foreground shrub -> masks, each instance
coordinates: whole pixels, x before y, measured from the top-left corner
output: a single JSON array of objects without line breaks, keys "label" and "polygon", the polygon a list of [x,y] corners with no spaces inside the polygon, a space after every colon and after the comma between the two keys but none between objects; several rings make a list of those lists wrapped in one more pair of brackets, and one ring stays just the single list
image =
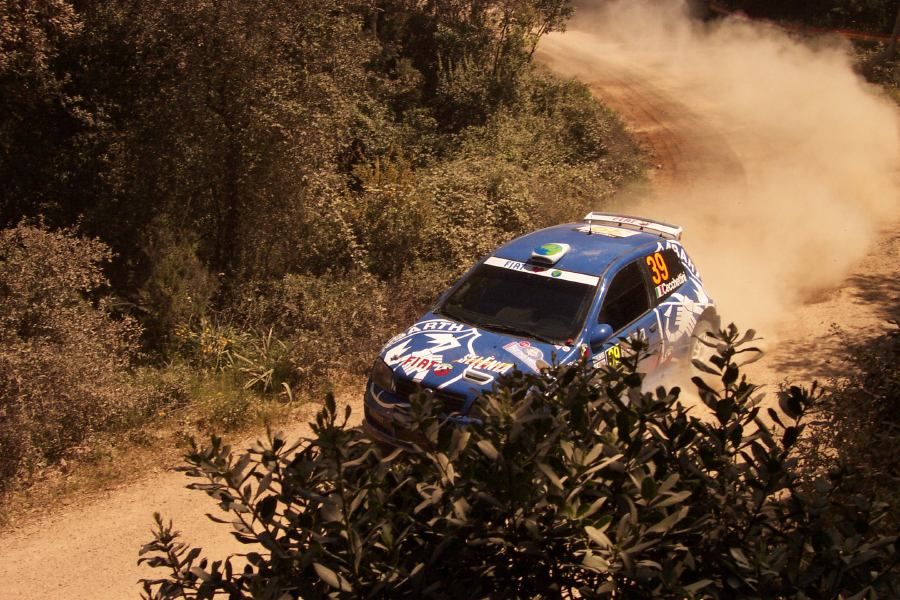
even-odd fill
[{"label": "foreground shrub", "polygon": [[741,338],[733,327],[720,333],[719,356],[703,368],[717,374],[723,389],[715,391],[697,377],[694,381],[709,415],[702,420],[678,402],[679,389],[640,392],[641,376],[634,373],[639,354],[624,359],[622,370],[596,371],[585,364],[550,369],[540,377],[516,372],[478,405],[481,426],[464,429],[443,422],[428,395],[413,398],[408,426],[422,439],[420,451],[385,454],[358,429],[347,427],[349,408],[340,415],[330,396],[313,426],[314,438],[290,444],[277,434],[237,456],[217,438],[188,455],[187,475],[199,480],[188,487],[207,492],[233,519],[234,536],[249,547],[242,570],[234,569],[233,557],[209,563],[157,515],[156,538],[142,549],[142,561],[167,571],[162,578],[144,580],[145,598],[228,598],[417,597],[452,598],[508,597],[733,598],[875,596],[895,597],[898,592],[896,538],[877,534],[883,511],[861,495],[844,504],[829,500],[836,490],[829,481],[820,481],[811,493],[800,490],[793,453],[807,409],[817,395],[795,387],[781,397],[782,414],[771,411],[772,429],[760,417],[753,385],[741,377],[737,362],[752,334]]},{"label": "foreground shrub", "polygon": [[125,424],[153,398],[136,387],[128,370],[137,350],[138,327],[130,320],[114,318],[108,299],[100,295],[106,283],[100,265],[110,258],[110,250],[100,242],[76,237],[71,231],[54,232],[38,227],[24,225],[0,231],[0,488],[15,473],[55,461],[96,431]]},{"label": "foreground shrub", "polygon": [[843,477],[845,487],[868,496],[881,498],[892,505],[893,528],[900,527],[900,498],[896,497],[900,485],[900,449],[900,328],[895,320],[891,330],[879,336],[856,343],[846,348],[847,376],[836,381],[824,396],[817,412],[817,435],[804,441],[804,460],[822,471],[831,471],[833,477]]}]

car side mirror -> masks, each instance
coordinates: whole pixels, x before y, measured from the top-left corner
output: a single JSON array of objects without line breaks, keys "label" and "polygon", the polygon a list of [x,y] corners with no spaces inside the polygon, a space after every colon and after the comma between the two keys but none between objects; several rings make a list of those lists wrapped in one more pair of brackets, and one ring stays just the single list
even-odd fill
[{"label": "car side mirror", "polygon": [[592,330],[590,336],[590,342],[591,350],[595,351],[613,335],[613,328],[608,324],[603,323],[595,326]]}]

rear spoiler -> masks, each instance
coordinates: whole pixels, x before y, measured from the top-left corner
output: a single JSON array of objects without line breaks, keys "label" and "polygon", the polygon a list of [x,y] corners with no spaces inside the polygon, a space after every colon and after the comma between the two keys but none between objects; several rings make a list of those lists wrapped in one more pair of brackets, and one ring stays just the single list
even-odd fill
[{"label": "rear spoiler", "polygon": [[590,226],[595,224],[618,227],[626,229],[654,234],[666,239],[676,240],[680,240],[683,231],[682,227],[661,222],[650,221],[637,217],[622,215],[590,212],[583,218]]}]

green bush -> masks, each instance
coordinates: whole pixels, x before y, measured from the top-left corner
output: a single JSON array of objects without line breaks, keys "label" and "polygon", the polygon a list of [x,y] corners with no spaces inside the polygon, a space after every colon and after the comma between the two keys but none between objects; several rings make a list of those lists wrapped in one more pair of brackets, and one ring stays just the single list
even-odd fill
[{"label": "green bush", "polygon": [[241,289],[241,303],[234,308],[235,320],[246,331],[268,326],[273,328],[274,335],[285,343],[290,350],[285,356],[291,363],[297,378],[308,386],[319,386],[328,373],[336,371],[359,373],[363,365],[368,366],[380,343],[389,336],[385,319],[388,296],[386,286],[366,271],[331,272],[320,276],[302,275],[288,275],[274,284],[261,283]]},{"label": "green bush", "polygon": [[534,227],[530,216],[535,203],[523,181],[521,168],[496,158],[473,158],[463,158],[437,166],[421,177],[418,192],[437,214],[424,234],[425,259],[442,262],[453,269],[469,265],[500,244]]},{"label": "green bush", "polygon": [[587,364],[552,368],[539,377],[515,372],[476,406],[482,425],[460,429],[440,419],[434,401],[423,393],[412,399],[408,426],[420,443],[418,451],[385,453],[358,430],[347,427],[349,409],[340,414],[330,396],[313,426],[314,438],[291,444],[276,434],[237,456],[216,437],[208,448],[193,448],[184,471],[196,481],[188,487],[206,492],[231,515],[235,538],[248,545],[242,570],[235,570],[232,557],[210,563],[157,515],[155,539],[141,549],[141,562],[166,570],[159,579],[144,579],[145,598],[227,598],[422,597],[445,598],[650,598],[896,597],[900,589],[895,537],[879,530],[884,510],[861,494],[836,503],[834,483],[821,479],[808,491],[800,488],[794,450],[815,393],[794,387],[781,396],[782,413],[771,410],[772,428],[760,419],[756,387],[741,376],[739,362],[753,333],[741,337],[733,326],[709,342],[720,353],[701,369],[717,374],[722,388],[716,392],[699,378],[693,380],[709,415],[695,416],[678,401],[679,389],[641,392],[641,376],[635,373],[641,349],[624,358],[621,369],[594,370]]},{"label": "green bush", "polygon": [[218,283],[199,258],[197,254],[198,244],[173,239],[173,230],[160,226],[153,238],[147,242],[145,250],[148,274],[136,293],[139,317],[144,325],[144,337],[148,347],[158,351],[164,356],[169,354],[178,341],[175,334],[179,325],[207,317],[212,299],[217,291]]},{"label": "green bush", "polygon": [[80,238],[70,231],[52,231],[39,227],[22,225],[0,231],[0,488],[9,482],[12,476],[57,460],[97,431],[124,426],[151,403],[159,401],[158,394],[137,384],[130,370],[138,348],[139,327],[129,319],[114,318],[110,297],[103,295],[106,282],[100,266],[110,258],[110,250],[99,241]]},{"label": "green bush", "polygon": [[366,266],[368,271],[383,279],[396,278],[412,264],[424,256],[428,232],[432,230],[436,212],[432,204],[416,192],[417,175],[409,162],[401,158],[383,160],[377,159],[372,164],[358,167],[357,174],[365,191],[361,196],[353,222],[355,232],[366,252]]},{"label": "green bush", "polygon": [[822,471],[843,479],[845,488],[890,503],[892,510],[893,527],[900,527],[900,498],[896,497],[900,485],[900,428],[900,328],[895,320],[891,331],[846,347],[847,375],[833,382],[825,394],[816,413],[817,420],[816,435],[804,441],[804,461]]},{"label": "green bush", "polygon": [[444,135],[430,159],[400,154],[357,166],[355,172],[362,190],[350,211],[354,216],[345,220],[355,233],[358,247],[364,250],[366,270],[389,282],[418,262],[444,263],[449,271],[460,270],[503,242],[534,229],[580,218],[586,210],[600,207],[623,182],[638,175],[639,156],[617,118],[596,103],[585,86],[574,82],[561,82],[532,67],[522,70],[515,84],[517,102],[492,112],[481,124],[466,127],[454,136]]}]

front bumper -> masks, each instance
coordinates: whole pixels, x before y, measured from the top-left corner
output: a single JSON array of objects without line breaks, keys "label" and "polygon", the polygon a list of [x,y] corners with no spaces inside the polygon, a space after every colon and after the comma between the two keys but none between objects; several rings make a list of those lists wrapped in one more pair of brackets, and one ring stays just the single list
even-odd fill
[{"label": "front bumper", "polygon": [[409,402],[404,402],[397,397],[377,387],[370,379],[367,383],[364,399],[364,415],[363,428],[370,437],[376,441],[381,443],[404,448],[411,449],[416,445],[422,447],[427,440],[422,436],[403,428],[400,424],[408,414]]},{"label": "front bumper", "polygon": [[[405,400],[378,387],[369,379],[367,383],[364,399],[364,415],[363,428],[371,438],[380,443],[411,449],[416,445],[421,448],[427,446],[427,439],[421,434],[404,427],[403,423],[408,421],[410,404]],[[458,426],[475,425],[481,424],[480,420],[457,414],[443,416],[443,418]]]}]

